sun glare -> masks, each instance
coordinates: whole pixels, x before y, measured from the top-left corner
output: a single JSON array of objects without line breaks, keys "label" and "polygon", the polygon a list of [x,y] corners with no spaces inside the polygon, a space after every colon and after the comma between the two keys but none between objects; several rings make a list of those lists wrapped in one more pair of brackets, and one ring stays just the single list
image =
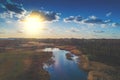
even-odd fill
[{"label": "sun glare", "polygon": [[26,33],[30,35],[34,35],[39,34],[43,27],[42,17],[35,15],[31,15],[33,16],[27,16],[24,21],[24,29]]}]

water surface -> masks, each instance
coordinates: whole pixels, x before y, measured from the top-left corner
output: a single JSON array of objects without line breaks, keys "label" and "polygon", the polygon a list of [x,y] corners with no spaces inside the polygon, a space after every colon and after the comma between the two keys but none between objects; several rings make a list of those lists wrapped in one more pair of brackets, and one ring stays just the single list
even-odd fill
[{"label": "water surface", "polygon": [[50,48],[47,48],[43,51],[52,51],[53,53],[53,57],[51,58],[55,61],[52,65],[48,65],[46,64],[48,63],[44,64],[44,69],[49,72],[51,78],[49,79],[52,80],[87,80],[87,73],[85,72],[81,69],[80,68],[77,63],[77,57],[78,56],[72,55],[74,56],[73,59],[74,60],[69,60],[66,58],[66,54],[70,51],[61,50],[57,48],[52,48],[54,49]]}]

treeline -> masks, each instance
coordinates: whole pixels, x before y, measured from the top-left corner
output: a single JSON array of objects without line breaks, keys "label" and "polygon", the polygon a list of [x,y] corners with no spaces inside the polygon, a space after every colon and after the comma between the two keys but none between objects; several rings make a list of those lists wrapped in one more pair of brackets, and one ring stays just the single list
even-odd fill
[{"label": "treeline", "polygon": [[48,43],[53,43],[59,45],[71,45],[75,46],[85,54],[89,57],[90,60],[97,61],[108,64],[108,65],[119,66],[120,66],[120,39],[46,39],[48,40],[44,39],[46,40],[40,40],[40,41]]},{"label": "treeline", "polygon": [[80,51],[81,49],[82,53],[87,55],[90,60],[97,61],[111,65],[118,66],[120,66],[120,39],[7,39],[3,40],[0,40],[0,50],[3,50],[5,46],[6,47],[19,47],[18,45],[22,43],[25,43],[30,41],[34,41],[46,43],[52,43],[56,45],[60,45],[64,46],[69,45],[67,46],[71,45],[69,46],[76,46]]}]

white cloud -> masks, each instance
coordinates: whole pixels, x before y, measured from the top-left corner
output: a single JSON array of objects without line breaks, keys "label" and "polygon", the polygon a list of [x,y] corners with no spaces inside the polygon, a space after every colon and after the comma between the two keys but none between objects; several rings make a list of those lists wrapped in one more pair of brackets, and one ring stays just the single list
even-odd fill
[{"label": "white cloud", "polygon": [[112,23],[112,27],[120,27],[120,23]]},{"label": "white cloud", "polygon": [[112,12],[110,12],[106,14],[106,17],[108,17],[112,15]]},{"label": "white cloud", "polygon": [[5,19],[9,19],[18,18],[19,19],[25,16],[26,12],[21,13],[23,14],[19,14],[9,11],[5,11],[7,12],[0,13],[0,18]]},{"label": "white cloud", "polygon": [[80,31],[80,30],[74,27],[71,28],[65,32],[71,32],[76,33]]},{"label": "white cloud", "polygon": [[91,19],[95,19],[93,20],[97,19],[97,17],[93,15],[88,17]]},{"label": "white cloud", "polygon": [[[63,19],[65,23],[66,22],[71,22],[76,23],[80,25],[83,25],[81,24],[86,25],[90,27],[97,27],[95,26],[103,28],[110,27],[120,27],[120,23],[114,22],[110,19],[101,19],[93,15],[91,16],[86,17],[88,18],[84,18],[81,16],[70,16],[66,18]],[[109,14],[106,15],[109,16],[113,13],[111,11]]]},{"label": "white cloud", "polygon": [[4,19],[7,18],[12,18],[12,15],[11,14],[7,12],[2,12],[4,13],[0,13],[0,18]]},{"label": "white cloud", "polygon": [[79,16],[70,16],[66,18],[63,19],[64,22],[72,22],[79,23],[83,20],[83,16],[82,18],[79,14]]},{"label": "white cloud", "polygon": [[106,28],[108,26],[105,24],[101,24],[102,29],[103,28]]},{"label": "white cloud", "polygon": [[[41,20],[44,22],[51,22],[49,23],[59,21],[61,13],[58,13],[51,11],[37,10],[35,11],[28,12],[30,13],[26,16],[36,15],[41,16],[45,19]],[[41,18],[41,17],[40,16],[40,18]],[[23,19],[24,19],[24,18],[23,17]]]}]

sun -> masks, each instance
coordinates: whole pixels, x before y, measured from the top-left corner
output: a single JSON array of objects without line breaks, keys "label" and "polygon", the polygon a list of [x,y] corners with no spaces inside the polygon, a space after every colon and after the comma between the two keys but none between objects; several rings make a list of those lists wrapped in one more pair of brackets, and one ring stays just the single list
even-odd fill
[{"label": "sun", "polygon": [[44,26],[43,19],[41,16],[37,15],[31,15],[27,16],[24,20],[24,29],[26,33],[30,35],[34,35],[39,34],[43,27]]}]

